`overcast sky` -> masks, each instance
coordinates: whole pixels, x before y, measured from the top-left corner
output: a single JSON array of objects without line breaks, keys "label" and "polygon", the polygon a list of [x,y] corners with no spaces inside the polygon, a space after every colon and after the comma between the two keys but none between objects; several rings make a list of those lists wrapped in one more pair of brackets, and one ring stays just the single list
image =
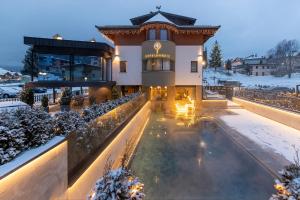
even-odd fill
[{"label": "overcast sky", "polygon": [[130,24],[129,19],[155,10],[155,5],[161,5],[163,11],[179,14],[196,18],[198,25],[220,25],[222,26],[215,36],[205,45],[209,48],[214,41],[218,40],[221,45],[223,54],[225,58],[232,57],[244,57],[254,53],[259,55],[263,55],[280,40],[287,39],[295,39],[300,40],[300,0],[159,0],[110,0],[108,1],[100,0],[0,0],[0,65],[20,65],[27,47],[23,43],[23,36],[51,37],[57,33],[61,34],[65,39],[86,40],[90,39],[94,37],[99,40],[99,34],[94,26],[97,25],[117,25]]}]

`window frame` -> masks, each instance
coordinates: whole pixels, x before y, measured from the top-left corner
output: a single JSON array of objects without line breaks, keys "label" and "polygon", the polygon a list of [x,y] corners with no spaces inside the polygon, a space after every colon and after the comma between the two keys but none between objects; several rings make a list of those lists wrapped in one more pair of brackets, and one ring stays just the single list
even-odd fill
[{"label": "window frame", "polygon": [[[191,73],[198,73],[199,69],[198,71],[198,61],[191,61],[191,68],[190,69]],[[196,63],[196,71],[193,71],[193,63]]]},{"label": "window frame", "polygon": [[[160,40],[164,41],[168,41],[169,40],[169,36],[168,31],[167,29],[159,29],[159,34]],[[166,38],[163,39],[162,37],[162,33],[164,30],[166,34]]]},{"label": "window frame", "polygon": [[[150,29],[149,28],[148,33],[147,39],[150,40],[156,40],[157,36],[157,34],[156,29]],[[150,38],[150,34],[151,36],[150,32],[151,33],[152,30],[154,34],[154,38]]]},{"label": "window frame", "polygon": [[[121,60],[119,63],[119,72],[122,73],[127,73],[127,71],[128,61],[124,60]],[[122,63],[126,64],[125,65],[125,70],[121,70],[124,69],[122,67]]]}]

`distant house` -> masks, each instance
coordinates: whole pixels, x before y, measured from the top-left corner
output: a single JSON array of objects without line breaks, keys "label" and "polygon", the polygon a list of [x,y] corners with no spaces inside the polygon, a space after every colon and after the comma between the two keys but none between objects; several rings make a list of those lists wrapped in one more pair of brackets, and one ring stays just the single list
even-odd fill
[{"label": "distant house", "polygon": [[260,57],[262,58],[241,59],[235,59],[232,66],[234,72],[236,72],[249,75],[258,76],[264,76],[271,75],[272,72],[276,70],[276,65],[272,62],[264,57]]}]

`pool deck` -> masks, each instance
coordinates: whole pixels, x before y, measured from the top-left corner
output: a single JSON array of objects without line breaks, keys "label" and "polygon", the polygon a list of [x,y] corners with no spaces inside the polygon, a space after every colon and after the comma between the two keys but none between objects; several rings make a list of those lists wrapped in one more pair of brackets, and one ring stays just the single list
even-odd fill
[{"label": "pool deck", "polygon": [[276,176],[279,176],[278,171],[293,161],[294,153],[294,146],[299,148],[300,144],[300,131],[261,116],[241,108],[239,105],[229,101],[228,105],[229,109],[216,111],[208,114],[215,118],[220,127],[222,127],[230,138],[237,144],[241,146],[255,159]]}]

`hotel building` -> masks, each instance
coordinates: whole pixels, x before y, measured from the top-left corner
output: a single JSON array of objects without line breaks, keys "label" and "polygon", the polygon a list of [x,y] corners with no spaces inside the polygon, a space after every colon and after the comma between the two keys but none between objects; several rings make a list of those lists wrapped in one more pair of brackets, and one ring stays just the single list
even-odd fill
[{"label": "hotel building", "polygon": [[196,19],[189,17],[169,13],[158,10],[157,11],[130,19],[132,25],[102,26],[96,26],[100,33],[113,42],[115,46],[115,53],[112,65],[112,78],[123,92],[135,91],[141,88],[149,93],[149,98],[152,100],[166,101],[170,105],[175,105],[171,102],[178,101],[182,101],[188,98],[194,100],[197,104],[201,103],[202,97],[202,68],[205,64],[203,46],[206,41],[213,36],[220,26],[211,26],[195,25]]},{"label": "hotel building", "polygon": [[46,87],[50,88],[65,87],[89,87],[89,94],[100,101],[109,99],[112,86],[116,85],[119,92],[124,94],[134,92],[141,90],[147,93],[150,100],[159,102],[167,108],[178,103],[185,104],[192,102],[197,105],[201,105],[202,95],[202,68],[205,64],[204,43],[213,36],[220,26],[211,26],[195,25],[196,19],[189,17],[169,13],[158,10],[157,11],[130,19],[132,25],[100,26],[96,26],[102,36],[112,42],[113,46],[93,40],[89,41],[83,41],[65,40],[59,35],[55,35],[53,39],[42,38],[24,37],[24,44],[30,45],[34,54],[38,54],[38,60],[36,63],[42,75],[48,74],[41,80],[31,83],[31,87]]}]

